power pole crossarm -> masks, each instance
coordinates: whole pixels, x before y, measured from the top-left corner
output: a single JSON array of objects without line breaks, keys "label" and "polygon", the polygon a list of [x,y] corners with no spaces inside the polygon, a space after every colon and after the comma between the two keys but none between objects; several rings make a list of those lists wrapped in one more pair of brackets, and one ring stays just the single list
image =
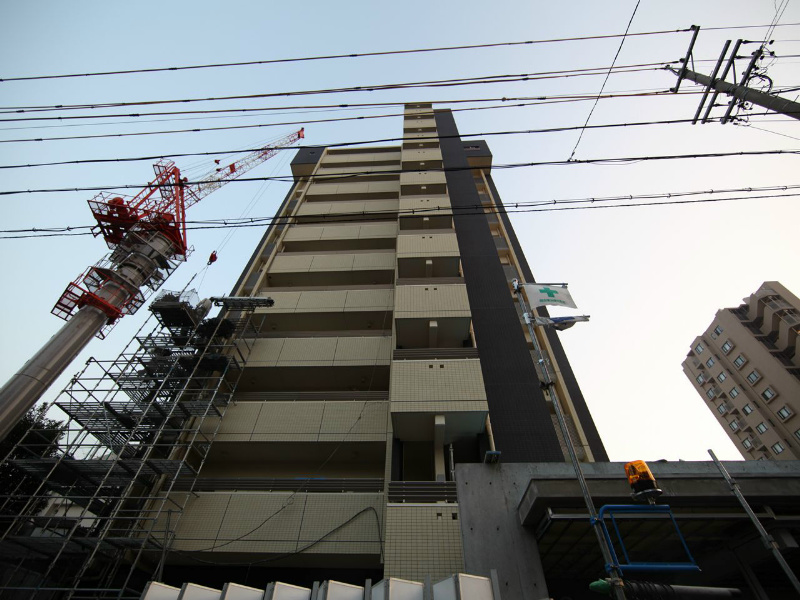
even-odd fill
[{"label": "power pole crossarm", "polygon": [[[796,119],[800,119],[800,103],[766,93],[741,85],[725,82],[691,70],[687,69],[682,72],[683,77],[696,83],[713,89],[718,92],[728,94],[739,100],[750,102],[771,111],[783,114]],[[677,74],[681,73],[677,70],[673,70]]]}]

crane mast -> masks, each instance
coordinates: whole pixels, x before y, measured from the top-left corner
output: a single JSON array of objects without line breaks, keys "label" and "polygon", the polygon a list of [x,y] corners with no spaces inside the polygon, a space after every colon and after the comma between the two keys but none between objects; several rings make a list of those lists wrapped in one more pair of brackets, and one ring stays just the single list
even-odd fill
[{"label": "crane mast", "polygon": [[291,145],[304,137],[304,128],[222,167],[190,184],[173,161],[163,160],[154,165],[155,178],[130,200],[103,192],[88,202],[97,223],[93,234],[103,236],[111,252],[69,284],[50,312],[68,322],[0,389],[0,441],[26,413],[93,337],[103,338],[121,316],[135,313],[189,255],[192,249],[187,245],[185,211],[216,190],[274,156],[280,149]]}]

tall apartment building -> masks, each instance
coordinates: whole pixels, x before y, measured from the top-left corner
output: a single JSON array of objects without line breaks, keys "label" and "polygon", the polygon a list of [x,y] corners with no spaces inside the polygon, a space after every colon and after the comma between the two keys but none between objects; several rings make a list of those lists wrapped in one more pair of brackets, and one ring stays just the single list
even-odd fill
[{"label": "tall apartment building", "polygon": [[[108,402],[113,390],[76,403],[80,390],[58,405],[114,452],[69,450],[57,458],[16,461],[33,476],[60,474],[55,489],[84,506],[71,515],[102,533],[104,548],[121,561],[103,577],[122,587],[150,579],[215,585],[279,580],[300,583],[331,578],[346,582],[393,577],[421,580],[464,571],[461,526],[454,474],[456,463],[482,463],[488,450],[500,451],[502,463],[565,462],[565,448],[552,411],[541,390],[528,333],[510,283],[515,278],[532,283],[533,277],[491,177],[492,156],[483,140],[461,140],[451,112],[415,103],[404,108],[402,144],[374,147],[300,149],[291,164],[295,182],[232,291],[231,297],[275,300],[270,308],[236,300],[225,313],[232,321],[246,313],[248,331],[239,341],[213,342],[199,360],[187,356],[182,318],[160,314],[180,327],[147,339],[123,366],[105,368],[127,396],[123,403]],[[539,342],[551,357],[556,386],[579,457],[586,462],[609,460],[556,332],[541,329]],[[7,544],[53,552],[58,542],[25,541],[16,525],[6,537]],[[192,374],[174,385],[151,383],[161,364]],[[140,574],[131,580],[114,574],[132,557]],[[108,508],[100,501],[112,474],[118,495]],[[99,480],[97,491],[69,495],[91,477]],[[102,580],[94,563],[86,571],[90,590]],[[71,551],[94,547],[85,540],[69,540]],[[197,389],[190,388],[198,368],[208,373]],[[229,389],[229,398],[220,392],[209,406],[210,389]],[[42,530],[60,525],[42,517]],[[220,357],[238,355],[236,365]],[[145,381],[154,391],[139,393]]]},{"label": "tall apartment building", "polygon": [[800,460],[800,420],[796,415],[800,406],[800,300],[779,282],[766,282],[739,307],[719,310],[708,330],[695,339],[689,352],[682,364],[684,372],[739,450],[746,459]]}]

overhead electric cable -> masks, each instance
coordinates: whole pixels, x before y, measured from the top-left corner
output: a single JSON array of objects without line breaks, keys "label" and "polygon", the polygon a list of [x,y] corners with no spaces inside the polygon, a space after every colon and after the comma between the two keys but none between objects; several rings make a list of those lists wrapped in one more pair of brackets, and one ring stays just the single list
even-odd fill
[{"label": "overhead electric cable", "polygon": [[[614,165],[653,161],[710,158],[780,155],[799,155],[800,150],[792,149],[774,150],[723,152],[650,156],[605,158],[515,163],[493,166],[493,170],[498,170],[547,166],[567,166],[593,164]],[[37,193],[90,192],[133,189],[140,190],[148,186],[152,188],[165,187],[172,187],[172,184],[162,185],[148,183],[146,184],[127,184],[79,187],[49,188],[0,191],[0,196],[5,196]],[[372,171],[356,171],[327,176],[313,176],[308,178],[309,181],[328,182],[344,179],[351,179],[363,176],[417,172],[417,170],[402,170]],[[278,181],[293,182],[294,175],[285,176],[255,177],[242,177],[230,180],[226,183],[238,183],[264,181]],[[430,168],[431,172],[450,172],[472,170],[471,166],[464,167]],[[198,181],[188,181],[184,184],[188,186],[202,183]]]},{"label": "overhead electric cable", "polygon": [[[292,107],[225,109],[213,109],[182,111],[168,111],[144,113],[125,113],[97,115],[82,115],[31,117],[30,116],[0,119],[2,122],[48,120],[69,120],[170,115],[183,114],[201,114],[217,112],[226,112],[266,110],[287,110]],[[603,75],[610,67],[588,68],[538,72],[520,75],[493,75],[476,78],[465,78],[464,81],[504,78],[503,81],[510,77],[523,77],[527,80],[536,80],[557,79],[569,77]],[[616,66],[610,66],[617,73],[630,73],[659,70],[666,64],[674,64],[680,61],[658,62]],[[23,107],[0,107],[0,114],[18,114],[32,112],[45,112],[49,110],[71,110],[70,106],[51,105],[31,108]],[[192,99],[189,101],[212,101],[251,98],[251,95],[241,97],[217,97],[205,99]],[[349,105],[324,105],[318,108],[334,108],[339,110]],[[374,104],[370,103],[365,106],[398,105],[402,103],[382,103]],[[96,106],[92,105],[74,105],[80,109]],[[442,105],[449,101],[430,101],[435,104]],[[450,82],[459,81],[454,79],[441,81]],[[471,102],[463,99],[457,102]],[[499,97],[490,101],[500,101]],[[405,84],[386,84],[390,85],[407,85]],[[168,102],[183,102],[182,100]],[[477,102],[485,100],[474,100]],[[96,105],[99,107],[107,105]]]},{"label": "overhead electric cable", "polygon": [[[130,106],[146,106],[172,104],[182,104],[215,101],[246,100],[268,98],[367,92],[394,90],[420,89],[521,82],[595,75],[603,73],[584,73],[580,72],[557,75],[538,75],[534,73],[517,73],[446,79],[382,84],[376,84],[307,90],[303,90],[198,98],[135,101],[131,102],[102,102],[98,103],[18,106],[0,106],[0,114],[32,112],[44,112],[70,110],[81,110],[101,108],[114,108]],[[651,68],[642,68],[643,72]],[[661,70],[653,67],[652,70]]]},{"label": "overhead electric cable", "polygon": [[[84,139],[99,139],[161,135],[215,131],[223,131],[243,129],[253,129],[269,127],[280,125],[291,125],[307,124],[312,121],[305,120],[291,123],[235,125],[227,126],[153,131],[95,134],[71,136],[60,136],[33,138],[21,138],[0,140],[0,144],[5,143],[17,143],[61,141]],[[596,96],[576,96],[574,97],[562,97],[555,99],[537,101],[526,104],[530,106],[544,104],[553,104],[586,101],[595,100]],[[624,94],[608,94],[601,97],[607,99],[643,97],[652,97],[670,95],[667,89],[662,91]],[[701,91],[681,91],[680,94],[699,94]]]},{"label": "overhead electric cable", "polygon": [[[162,67],[64,74],[57,74],[0,78],[0,82],[25,81],[49,79],[76,78],[145,73],[166,72],[247,66],[355,58],[424,53],[491,48],[595,40],[618,38],[625,34],[609,34],[603,35],[558,38],[477,44],[409,49],[360,53],[353,53],[290,58],[194,65],[171,67]],[[625,35],[634,36],[644,36],[670,34],[688,32],[690,28],[685,29],[639,32]]]},{"label": "overhead electric cable", "polygon": [[[0,78],[0,82],[26,81],[50,79],[77,78],[148,73],[167,72],[275,64],[327,60],[361,58],[383,56],[452,51],[502,47],[597,40],[623,37],[659,35],[689,32],[690,28],[683,29],[586,36],[517,41],[436,47],[328,55],[220,63],[166,67],[160,67],[76,73],[10,77]],[[778,26],[796,26],[800,23],[790,23],[778,25],[774,23],[766,25],[755,25],[712,27],[703,27],[705,31],[747,29],[769,27],[773,29]]]},{"label": "overhead electric cable", "polygon": [[[405,216],[420,216],[430,211],[435,211],[438,216],[486,216],[485,208],[481,205],[458,208],[451,207],[449,214],[441,209],[410,209],[323,214],[300,218],[292,217],[272,217],[250,218],[243,222],[218,222],[205,225],[188,225],[195,222],[188,221],[186,230],[234,229],[260,227],[273,223],[301,225],[327,224],[336,223],[336,219],[358,216],[359,222],[380,221]],[[624,208],[723,202],[741,200],[795,198],[800,197],[800,192],[795,193],[733,196],[717,198],[683,199],[684,200],[671,199],[682,194],[657,196],[668,200],[656,202],[627,202],[623,204],[597,204],[605,199],[591,198],[578,200],[552,201],[544,201],[537,203],[510,203],[502,208],[493,206],[492,213],[497,214],[508,214],[542,212],[554,212],[570,210],[585,210],[611,208]],[[6,235],[0,230],[0,239],[20,239],[83,236],[93,235],[91,231],[43,231],[35,228],[31,230],[12,230]],[[564,203],[578,203],[589,205],[555,207],[554,205]],[[604,200],[619,202],[627,199],[627,196]],[[91,225],[65,229],[90,228]],[[787,186],[787,188],[796,189],[800,186]],[[31,234],[19,235],[26,231],[31,231]]]},{"label": "overhead electric cable", "polygon": [[640,0],[638,0],[632,13],[625,31],[620,41],[618,48],[610,66],[595,100],[590,110],[583,127],[580,131],[578,138],[570,155],[569,159],[573,158],[581,141],[586,128],[601,97],[621,51],[627,35],[640,3]]}]

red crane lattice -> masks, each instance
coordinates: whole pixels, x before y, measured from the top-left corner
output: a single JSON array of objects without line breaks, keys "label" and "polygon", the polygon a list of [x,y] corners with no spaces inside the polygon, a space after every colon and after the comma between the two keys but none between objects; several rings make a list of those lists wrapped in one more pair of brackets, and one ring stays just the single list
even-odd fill
[{"label": "red crane lattice", "polygon": [[269,146],[248,154],[226,166],[217,168],[211,173],[196,182],[189,183],[181,174],[174,162],[167,160],[160,161],[153,166],[157,177],[129,201],[103,192],[88,203],[98,224],[94,231],[94,235],[102,235],[110,248],[114,248],[121,243],[131,228],[136,225],[146,230],[159,231],[173,242],[176,257],[185,257],[187,249],[185,222],[185,211],[209,194],[275,155],[282,148],[290,145],[304,137],[304,128],[279,140]]}]

